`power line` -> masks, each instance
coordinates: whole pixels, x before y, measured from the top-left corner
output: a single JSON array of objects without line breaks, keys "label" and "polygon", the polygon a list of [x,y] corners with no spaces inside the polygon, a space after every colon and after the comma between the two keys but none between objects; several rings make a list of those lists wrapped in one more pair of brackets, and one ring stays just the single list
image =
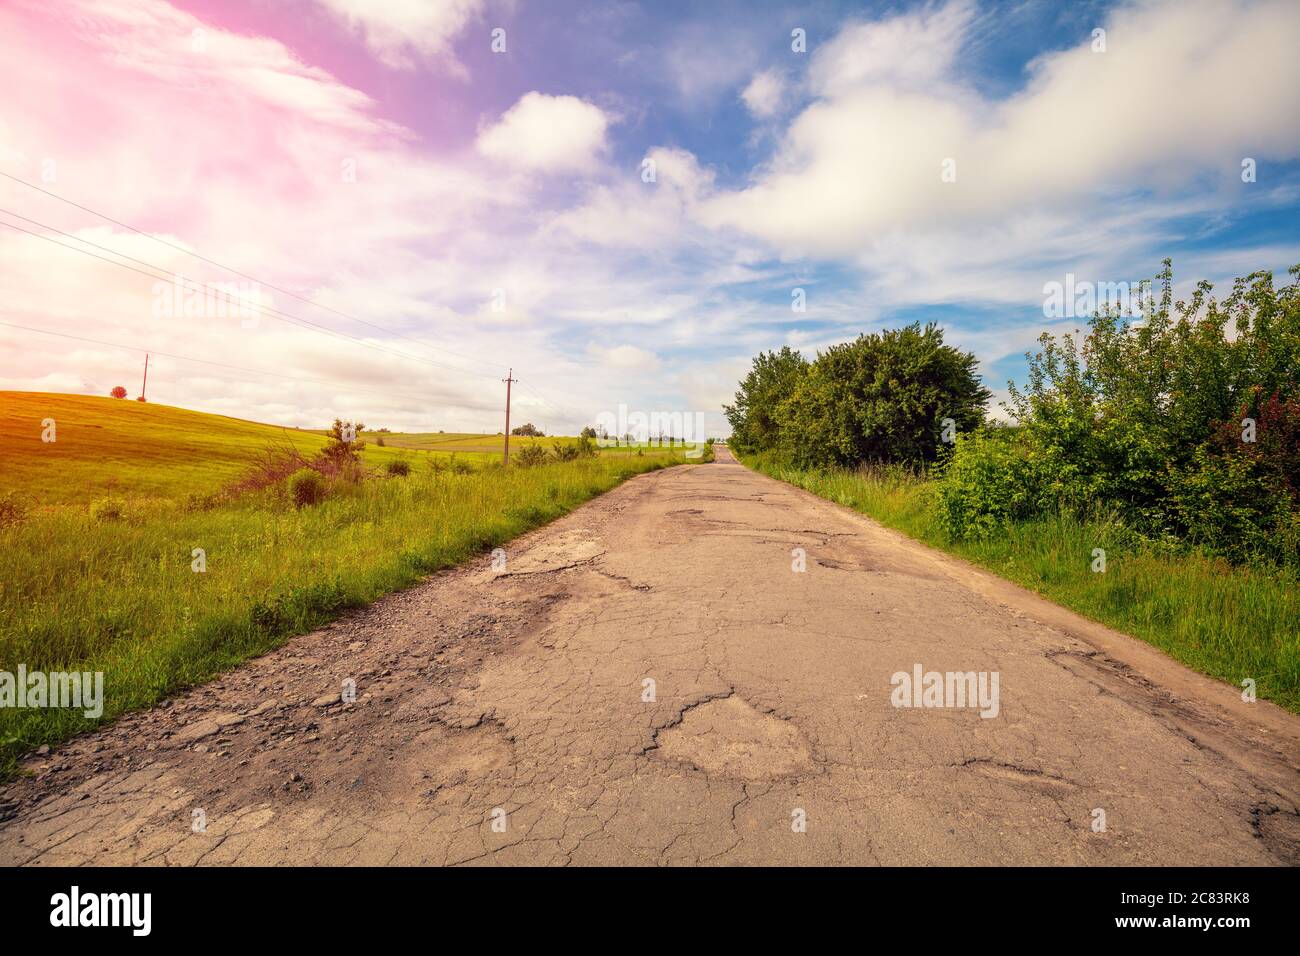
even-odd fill
[{"label": "power line", "polygon": [[[327,327],[276,308],[239,300],[222,290],[210,288],[204,283],[204,295],[220,296],[240,308],[251,309],[272,318],[335,337],[352,341],[371,349],[441,369],[484,378],[494,378],[489,374],[434,362],[425,358],[376,344],[354,335]],[[121,258],[138,263],[156,272],[148,272],[58,240],[1,220],[0,224],[34,237],[159,281],[177,278],[200,285],[197,281],[178,273],[168,273],[161,267],[65,232],[56,228],[0,207],[0,213],[6,214]]]},{"label": "power line", "polygon": [[137,234],[244,278],[323,310],[328,311],[354,322],[415,342],[428,348],[479,363],[494,369],[500,369],[499,363],[447,349],[369,321],[335,308],[324,305],[292,291],[264,281],[179,245],[171,242],[55,193],[8,173],[0,171],[1,176]]}]

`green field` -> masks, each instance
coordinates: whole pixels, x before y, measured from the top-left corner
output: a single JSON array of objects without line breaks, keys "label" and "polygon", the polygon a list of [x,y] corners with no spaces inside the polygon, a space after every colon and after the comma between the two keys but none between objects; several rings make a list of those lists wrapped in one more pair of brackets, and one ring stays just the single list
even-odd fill
[{"label": "green field", "polygon": [[[215,492],[244,475],[252,461],[270,449],[292,448],[310,456],[325,446],[324,430],[307,430],[270,425],[172,407],[103,397],[27,392],[0,391],[0,424],[6,437],[0,444],[0,493],[17,492],[35,507],[86,502],[109,496],[175,498]],[[495,434],[364,432],[366,464],[377,468],[396,457],[416,461],[425,456],[484,464],[502,459],[503,437]],[[510,437],[512,453],[531,443],[550,450],[556,442],[571,444],[575,439]],[[601,455],[635,456],[635,448],[601,448]],[[42,441],[45,419],[54,419],[54,442]]]},{"label": "green field", "polygon": [[[296,508],[281,483],[204,501],[195,494],[220,490],[242,476],[266,449],[286,443],[308,454],[325,444],[318,434],[129,401],[30,393],[0,393],[0,414],[8,431],[0,474],[0,498],[14,490],[27,501],[22,518],[0,523],[0,670],[104,671],[106,720],[203,680],[386,593],[411,585],[434,570],[455,565],[557,517],[635,474],[683,462],[682,450],[629,452],[526,468],[502,468],[495,460],[465,471],[434,465],[443,455],[368,443],[362,457],[371,476],[359,482],[335,482],[319,505]],[[0,776],[13,771],[17,757],[43,743],[53,744],[96,723],[74,710],[0,709]],[[411,462],[410,475],[390,478],[378,466],[398,456]],[[490,455],[471,446],[498,436],[453,436],[467,445],[453,453]],[[56,442],[40,442],[41,421],[56,419]],[[104,494],[122,500],[120,510],[95,507]],[[206,571],[191,570],[195,548],[205,551]]]},{"label": "green field", "polygon": [[[438,432],[431,433],[367,433],[368,440],[375,441],[382,437],[386,448],[399,448],[439,455],[457,455],[471,461],[493,461],[502,459],[504,438],[499,434],[467,434]],[[525,437],[512,435],[510,439],[511,454],[526,445],[537,445],[549,451],[557,441],[567,445],[578,440],[571,437]],[[645,442],[632,445],[621,443],[617,446],[607,445],[598,448],[601,456],[620,456],[635,455],[637,450],[658,451],[661,446]],[[698,446],[686,445],[688,449]],[[663,451],[669,450],[665,444]]]},{"label": "green field", "polygon": [[[1300,581],[1293,570],[1271,566],[1237,566],[1183,549],[1162,548],[1138,539],[1118,522],[1105,520],[1081,521],[1061,516],[1010,524],[1001,533],[981,541],[953,541],[939,529],[930,506],[931,483],[908,475],[903,469],[801,470],[762,454],[741,457],[746,465],[869,516],[887,526],[988,569],[1081,614],[1150,643],[1187,666],[1240,688],[1243,678],[1255,679],[1258,696],[1300,714]],[[1094,548],[1106,550],[1106,572],[1094,573],[1091,565]]]}]

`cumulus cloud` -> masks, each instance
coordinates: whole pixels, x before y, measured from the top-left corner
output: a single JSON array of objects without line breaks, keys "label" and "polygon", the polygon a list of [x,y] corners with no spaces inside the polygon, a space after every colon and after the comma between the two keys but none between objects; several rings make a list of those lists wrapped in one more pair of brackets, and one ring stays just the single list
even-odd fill
[{"label": "cumulus cloud", "polygon": [[568,95],[553,96],[533,91],[524,95],[494,124],[480,132],[475,145],[481,154],[501,164],[528,170],[558,172],[593,169],[606,148],[606,131],[610,120],[602,109],[581,99]]},{"label": "cumulus cloud", "polygon": [[[1142,190],[1171,191],[1204,174],[1231,186],[1244,156],[1292,159],[1300,153],[1300,7],[1289,0],[1155,3],[1117,9],[1107,23],[1107,52],[1094,53],[1086,36],[1073,48],[1044,55],[1032,64],[1028,86],[1007,100],[987,100],[958,70],[963,39],[974,7],[963,1],[847,28],[815,55],[809,74],[814,101],[790,123],[778,152],[748,187],[717,196],[703,213],[707,223],[734,226],[769,240],[786,253],[854,257],[873,239],[895,230],[932,231],[981,223],[1006,223],[1017,215],[1050,207],[1061,213]],[[956,181],[941,178],[948,160]]]}]

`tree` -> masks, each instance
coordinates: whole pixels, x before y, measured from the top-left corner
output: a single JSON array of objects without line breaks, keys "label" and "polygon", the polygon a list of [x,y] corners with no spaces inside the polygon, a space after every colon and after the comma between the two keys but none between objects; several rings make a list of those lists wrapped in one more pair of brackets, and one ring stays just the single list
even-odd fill
[{"label": "tree", "polygon": [[124,399],[127,397],[128,393],[124,386],[118,385],[113,388],[110,392],[111,397],[118,399]]},{"label": "tree", "polygon": [[794,385],[793,394],[778,407],[775,414],[784,445],[800,464],[852,466],[867,462],[927,463],[937,460],[943,448],[946,418],[957,432],[972,430],[981,424],[991,393],[980,383],[974,355],[943,344],[943,332],[937,325],[914,323],[904,328],[859,336],[854,342],[836,345],[821,353]]},{"label": "tree", "polygon": [[783,346],[779,351],[760,353],[753,361],[753,366],[736,393],[734,405],[724,407],[724,412],[732,427],[732,443],[745,452],[774,449],[778,445],[780,429],[775,417],[777,407],[792,396],[796,384],[807,370],[808,363],[799,352]]},{"label": "tree", "polygon": [[543,437],[543,432],[531,423],[526,423],[511,430],[511,435],[515,436],[530,437]]},{"label": "tree", "polygon": [[585,426],[580,433],[580,437],[595,439],[599,437],[596,429],[591,426]]},{"label": "tree", "polygon": [[328,464],[339,470],[359,464],[366,443],[359,438],[366,426],[360,422],[354,423],[336,418],[326,435],[327,443],[320,453],[320,457]]}]

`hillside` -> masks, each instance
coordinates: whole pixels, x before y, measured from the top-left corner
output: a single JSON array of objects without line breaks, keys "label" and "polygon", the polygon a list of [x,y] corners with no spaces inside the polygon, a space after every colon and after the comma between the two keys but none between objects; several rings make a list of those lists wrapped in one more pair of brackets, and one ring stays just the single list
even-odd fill
[{"label": "hillside", "polygon": [[[84,503],[109,495],[145,498],[169,498],[211,492],[239,478],[266,450],[288,446],[310,454],[325,445],[323,432],[283,427],[163,405],[102,397],[53,393],[0,391],[0,425],[7,439],[0,446],[0,494],[16,490],[37,506]],[[371,466],[414,453],[458,456],[470,460],[493,460],[501,454],[502,438],[496,434],[383,434],[386,447],[377,446],[378,435],[366,432],[365,460]],[[46,418],[55,421],[55,442],[41,440]],[[552,439],[511,439],[511,448],[542,441],[549,449]]]}]

